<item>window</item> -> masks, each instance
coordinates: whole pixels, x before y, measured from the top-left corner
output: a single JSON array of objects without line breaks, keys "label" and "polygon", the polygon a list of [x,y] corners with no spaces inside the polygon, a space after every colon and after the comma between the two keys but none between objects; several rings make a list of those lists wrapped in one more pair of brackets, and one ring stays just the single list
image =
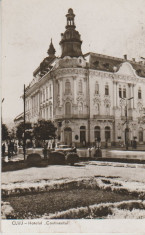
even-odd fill
[{"label": "window", "polygon": [[142,95],[141,88],[139,88],[138,91],[138,99],[142,99]]},{"label": "window", "polygon": [[51,91],[52,93],[51,85],[51,83],[49,88],[50,92],[50,99],[52,96]]},{"label": "window", "polygon": [[105,138],[106,142],[110,142],[111,133],[110,128],[111,127],[106,126],[105,129]]},{"label": "window", "polygon": [[48,121],[48,107],[46,110],[46,118]]},{"label": "window", "polygon": [[50,107],[50,118],[52,118],[52,104]]},{"label": "window", "polygon": [[86,146],[86,127],[85,126],[81,126],[80,129],[80,140],[81,146]]},{"label": "window", "polygon": [[58,95],[60,95],[60,85],[58,81]]},{"label": "window", "polygon": [[143,128],[139,128],[139,142],[143,142]]},{"label": "window", "polygon": [[100,127],[99,126],[95,126],[94,131],[94,136],[95,140],[98,138],[100,138]]},{"label": "window", "polygon": [[43,99],[43,94],[41,90],[40,95],[40,103],[42,103]]},{"label": "window", "polygon": [[65,84],[65,94],[70,94],[71,92],[71,85],[69,81],[66,81]]},{"label": "window", "polygon": [[126,88],[124,86],[123,91],[123,98],[126,98]]},{"label": "window", "polygon": [[99,94],[99,86],[98,82],[96,82],[95,87],[95,94]]},{"label": "window", "polygon": [[122,90],[120,85],[119,88],[119,98],[122,98]]},{"label": "window", "polygon": [[71,115],[71,103],[70,102],[66,102],[65,107],[65,114],[67,115]]},{"label": "window", "polygon": [[43,103],[45,100],[45,89],[43,89]]},{"label": "window", "polygon": [[82,93],[83,92],[82,81],[81,79],[79,82],[79,92]]},{"label": "window", "polygon": [[105,95],[109,96],[107,95],[109,95],[109,86],[107,85],[105,85]]},{"label": "window", "polygon": [[46,100],[48,100],[48,87],[46,87]]}]

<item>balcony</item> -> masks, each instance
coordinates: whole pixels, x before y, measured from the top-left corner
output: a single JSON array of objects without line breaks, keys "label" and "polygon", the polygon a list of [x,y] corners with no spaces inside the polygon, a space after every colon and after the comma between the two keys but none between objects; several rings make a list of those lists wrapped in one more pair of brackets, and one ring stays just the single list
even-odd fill
[{"label": "balcony", "polygon": [[87,119],[88,117],[88,115],[86,114],[78,114],[80,115],[76,114],[73,114],[69,115],[55,115],[55,117],[53,118],[58,119]]},{"label": "balcony", "polygon": [[114,119],[114,116],[112,115],[93,115],[93,117],[94,119],[103,120],[103,119],[112,120]]},{"label": "balcony", "polygon": [[[133,119],[133,117],[129,116],[128,115],[127,120],[128,120],[132,121]],[[121,116],[121,120],[126,120],[126,116]]]}]

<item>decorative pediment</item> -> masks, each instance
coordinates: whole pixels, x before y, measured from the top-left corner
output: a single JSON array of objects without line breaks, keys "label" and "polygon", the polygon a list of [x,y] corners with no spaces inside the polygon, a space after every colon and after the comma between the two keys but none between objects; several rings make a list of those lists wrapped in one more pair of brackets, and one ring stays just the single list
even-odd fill
[{"label": "decorative pediment", "polygon": [[126,62],[122,63],[117,73],[115,74],[122,74],[130,76],[136,76],[137,78],[137,76],[136,72],[132,66],[129,62]]},{"label": "decorative pediment", "polygon": [[104,105],[106,106],[107,105],[111,106],[111,102],[109,98],[105,98],[104,101]]},{"label": "decorative pediment", "polygon": [[97,104],[99,104],[100,106],[101,102],[100,97],[97,97],[97,96],[92,100],[94,101],[94,105]]}]

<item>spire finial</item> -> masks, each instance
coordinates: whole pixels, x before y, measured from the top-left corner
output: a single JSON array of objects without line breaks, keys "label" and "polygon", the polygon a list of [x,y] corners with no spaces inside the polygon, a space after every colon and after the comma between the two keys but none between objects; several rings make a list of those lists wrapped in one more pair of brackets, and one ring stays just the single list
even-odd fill
[{"label": "spire finial", "polygon": [[74,9],[70,8],[69,7],[68,12],[66,15],[67,21],[66,29],[69,28],[76,28],[74,21],[75,15],[73,12],[73,10]]},{"label": "spire finial", "polygon": [[51,37],[51,42],[49,48],[47,52],[50,57],[55,55],[55,51],[56,52],[52,42],[52,38]]}]

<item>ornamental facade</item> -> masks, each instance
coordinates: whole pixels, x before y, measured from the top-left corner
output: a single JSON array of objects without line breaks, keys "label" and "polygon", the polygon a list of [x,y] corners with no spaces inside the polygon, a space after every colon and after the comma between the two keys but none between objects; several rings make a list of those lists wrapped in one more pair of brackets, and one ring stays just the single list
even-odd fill
[{"label": "ornamental facade", "polygon": [[135,137],[139,145],[145,143],[145,122],[144,118],[145,108],[145,65],[143,61],[137,62],[134,60],[128,60],[126,54],[123,59],[89,52],[83,55],[81,48],[82,41],[79,33],[76,29],[74,21],[75,16],[71,8],[66,16],[67,20],[66,30],[61,36],[60,44],[62,51],[61,57],[56,57],[52,39],[48,51],[48,56],[41,62],[39,67],[33,72],[33,79],[26,89],[26,120],[32,122],[37,122],[38,119],[53,120],[57,128],[57,133],[58,141],[63,144],[74,145],[77,147],[95,144],[96,138],[100,137],[102,146],[106,145],[118,145],[126,142],[126,137],[130,143]]}]

